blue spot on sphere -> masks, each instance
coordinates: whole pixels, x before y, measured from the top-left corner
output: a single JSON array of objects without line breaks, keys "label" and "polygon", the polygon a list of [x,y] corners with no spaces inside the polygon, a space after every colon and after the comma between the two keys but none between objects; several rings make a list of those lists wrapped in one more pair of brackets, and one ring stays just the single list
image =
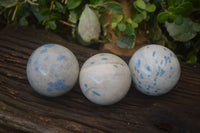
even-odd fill
[{"label": "blue spot on sphere", "polygon": [[47,49],[43,49],[43,51],[42,49],[40,53],[42,54],[47,52],[48,50]]},{"label": "blue spot on sphere", "polygon": [[57,78],[60,76],[57,74],[54,75],[56,79]]},{"label": "blue spot on sphere", "polygon": [[101,58],[101,60],[108,60],[108,58]]},{"label": "blue spot on sphere", "polygon": [[162,59],[160,64],[162,65],[163,64],[163,60]]},{"label": "blue spot on sphere", "polygon": [[135,72],[137,69],[136,65],[134,68]]},{"label": "blue spot on sphere", "polygon": [[35,71],[41,71],[41,66],[39,66],[35,68]]},{"label": "blue spot on sphere", "polygon": [[85,88],[87,88],[89,86],[86,84],[84,84]]},{"label": "blue spot on sphere", "polygon": [[156,52],[154,50],[152,56],[155,57]]},{"label": "blue spot on sphere", "polygon": [[29,64],[33,61],[31,60],[33,59],[29,58],[28,63]]},{"label": "blue spot on sphere", "polygon": [[116,65],[112,65],[116,68],[118,68],[118,66]]},{"label": "blue spot on sphere", "polygon": [[41,57],[37,56],[34,62],[34,65],[37,65],[39,61],[39,58]]},{"label": "blue spot on sphere", "polygon": [[161,71],[160,76],[162,76],[165,72],[162,68]]},{"label": "blue spot on sphere", "polygon": [[64,84],[65,80],[63,79],[59,79],[61,80],[57,80],[56,82],[49,82],[48,84],[49,88],[53,88],[57,90],[63,90],[68,89],[71,87],[69,86]]},{"label": "blue spot on sphere", "polygon": [[59,65],[57,64],[52,64],[51,63],[50,68],[55,68]]},{"label": "blue spot on sphere", "polygon": [[157,72],[156,75],[157,77],[159,74],[159,72]]},{"label": "blue spot on sphere", "polygon": [[63,60],[67,57],[62,55],[60,56],[58,56],[57,59],[59,61]]},{"label": "blue spot on sphere", "polygon": [[141,61],[139,58],[137,62],[137,67],[140,67]]},{"label": "blue spot on sphere", "polygon": [[44,45],[44,47],[49,48],[53,47],[55,44],[48,44]]},{"label": "blue spot on sphere", "polygon": [[98,92],[94,91],[92,91],[92,93],[98,96],[101,96]]},{"label": "blue spot on sphere", "polygon": [[140,77],[142,79],[144,79],[143,74],[141,72]]},{"label": "blue spot on sphere", "polygon": [[139,73],[140,72],[138,68],[137,73]]},{"label": "blue spot on sphere", "polygon": [[48,56],[44,58],[44,61],[47,61],[49,57]]},{"label": "blue spot on sphere", "polygon": [[151,70],[150,66],[147,66],[147,70],[150,71],[151,71]]},{"label": "blue spot on sphere", "polygon": [[47,88],[47,91],[52,92],[54,90],[51,88]]}]

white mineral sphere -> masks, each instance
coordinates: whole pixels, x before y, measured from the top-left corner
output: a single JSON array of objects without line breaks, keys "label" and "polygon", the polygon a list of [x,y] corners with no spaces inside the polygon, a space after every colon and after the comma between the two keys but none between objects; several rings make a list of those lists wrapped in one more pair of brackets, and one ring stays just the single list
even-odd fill
[{"label": "white mineral sphere", "polygon": [[129,65],[133,78],[133,82],[137,90],[147,95],[156,96],[164,94],[168,92],[175,86],[178,81],[180,77],[180,65],[178,60],[176,56],[172,51],[167,48],[163,46],[158,45],[154,45],[152,44],[141,48],[137,51],[135,53],[130,60]]},{"label": "white mineral sphere", "polygon": [[131,83],[131,75],[130,70],[127,64],[119,57],[115,55],[107,53],[101,53],[93,56],[88,59],[83,65],[81,69],[80,74],[79,80],[81,89],[84,95],[91,101],[97,104],[102,105],[110,105],[115,103],[121,100],[127,93],[130,87]]},{"label": "white mineral sphere", "polygon": [[54,44],[47,44],[38,48],[33,52],[28,61],[27,66],[27,74],[28,80],[31,85],[35,91],[42,95],[52,97],[54,97],[62,95],[67,92],[70,91],[76,82],[78,77],[79,71],[79,65],[77,60],[73,53],[68,49],[60,45]]}]

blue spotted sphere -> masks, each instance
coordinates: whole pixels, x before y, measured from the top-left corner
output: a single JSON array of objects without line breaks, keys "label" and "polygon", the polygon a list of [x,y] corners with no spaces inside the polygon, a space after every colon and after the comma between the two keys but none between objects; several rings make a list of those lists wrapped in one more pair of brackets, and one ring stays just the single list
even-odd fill
[{"label": "blue spotted sphere", "polygon": [[46,96],[50,97],[54,97],[62,95],[67,92],[70,91],[76,82],[78,77],[79,71],[79,65],[77,60],[73,53],[70,50],[63,46],[56,44],[47,44],[38,48],[33,52],[28,61],[27,66],[27,74],[28,80],[33,89],[40,94]]},{"label": "blue spotted sphere", "polygon": [[99,53],[89,58],[83,65],[80,72],[79,81],[81,89],[84,95],[91,101],[96,104],[103,105],[109,105],[114,104],[120,101],[127,93],[131,85],[131,75],[130,70],[127,64],[119,57],[115,55],[107,53]]},{"label": "blue spotted sphere", "polygon": [[133,78],[133,82],[137,90],[147,95],[156,96],[162,95],[165,94],[171,90],[177,83],[180,77],[181,72],[180,69],[180,65],[178,60],[176,56],[172,51],[167,48],[163,46],[152,44],[153,45],[148,45],[143,47],[136,51],[130,60],[129,65],[132,75]]}]

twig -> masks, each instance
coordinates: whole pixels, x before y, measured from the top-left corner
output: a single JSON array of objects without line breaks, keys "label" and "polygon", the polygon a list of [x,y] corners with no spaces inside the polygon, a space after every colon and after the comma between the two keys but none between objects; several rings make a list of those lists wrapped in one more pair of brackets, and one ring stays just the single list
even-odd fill
[{"label": "twig", "polygon": [[70,26],[74,28],[77,26],[75,25],[62,20],[58,20],[60,23]]},{"label": "twig", "polygon": [[33,5],[37,5],[38,6],[40,4],[36,3],[38,1],[34,0],[27,0],[24,2],[27,2]]},{"label": "twig", "polygon": [[62,4],[63,2],[66,6],[68,0],[62,0]]},{"label": "twig", "polygon": [[18,8],[18,5],[16,5],[14,12],[12,16],[12,19],[10,20],[14,21]]}]

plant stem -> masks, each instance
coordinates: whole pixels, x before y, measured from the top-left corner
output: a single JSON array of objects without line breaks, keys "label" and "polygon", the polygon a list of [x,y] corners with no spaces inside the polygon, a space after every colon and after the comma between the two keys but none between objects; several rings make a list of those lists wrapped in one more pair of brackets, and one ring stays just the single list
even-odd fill
[{"label": "plant stem", "polygon": [[62,20],[57,20],[61,23],[67,25],[74,28],[77,26],[75,25]]},{"label": "plant stem", "polygon": [[14,12],[12,16],[12,19],[10,20],[14,21],[18,8],[18,5],[16,5]]},{"label": "plant stem", "polygon": [[30,4],[35,5],[40,5],[38,3],[34,3],[37,1],[26,0],[24,0]]}]

